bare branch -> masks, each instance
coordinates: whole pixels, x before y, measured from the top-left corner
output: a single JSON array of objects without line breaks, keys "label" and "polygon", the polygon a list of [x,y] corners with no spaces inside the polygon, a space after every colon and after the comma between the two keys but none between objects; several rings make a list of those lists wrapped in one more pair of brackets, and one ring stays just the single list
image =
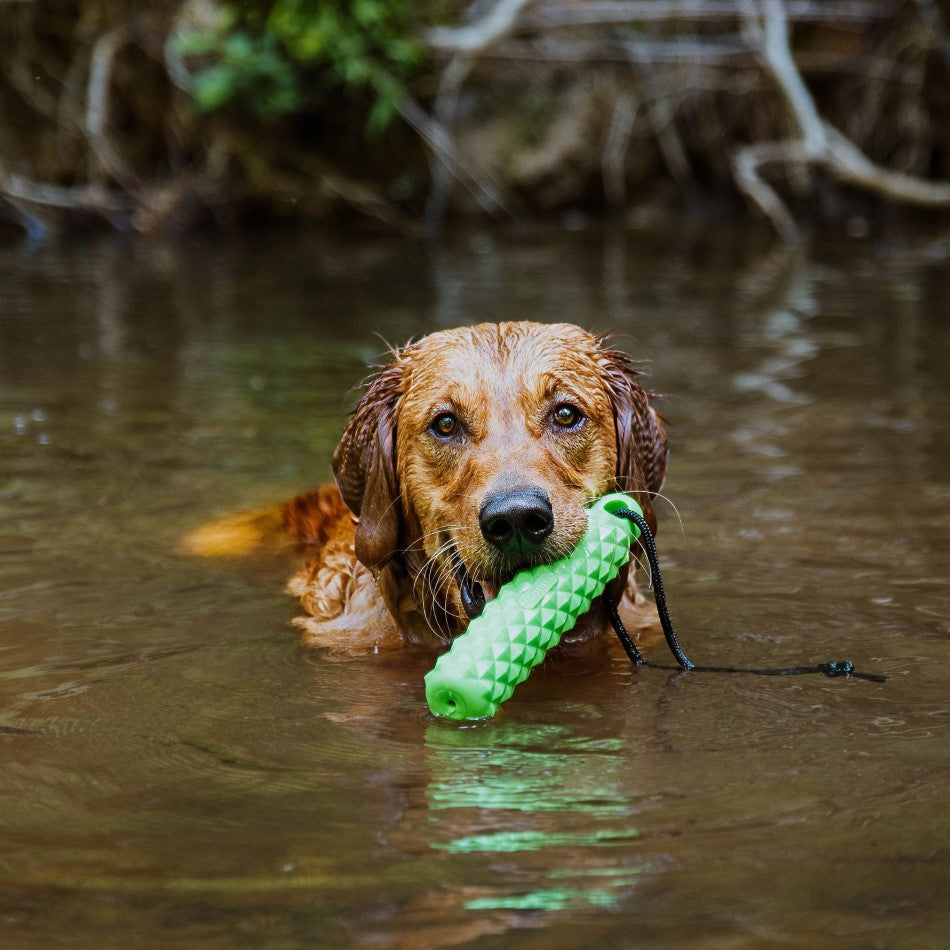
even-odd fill
[{"label": "bare branch", "polygon": [[114,223],[116,216],[125,220],[132,209],[127,196],[121,193],[109,191],[97,185],[66,187],[35,182],[25,177],[7,172],[0,164],[0,195],[23,215],[28,230],[45,233],[50,222],[48,217],[37,213],[37,209],[44,209],[87,212],[102,215]]},{"label": "bare branch", "polygon": [[[478,23],[459,28],[438,28],[429,31],[428,40],[433,48],[451,51],[455,53],[442,74],[434,105],[434,119],[429,121],[437,135],[423,138],[434,145],[437,138],[440,146],[432,149],[432,182],[427,203],[426,216],[430,228],[436,227],[445,213],[453,179],[463,180],[459,174],[459,163],[452,138],[452,130],[455,124],[460,92],[474,65],[476,56],[511,32],[514,28],[521,13],[532,0],[499,0]],[[469,175],[475,187],[474,197],[485,210],[504,210],[498,189],[487,182],[485,174],[471,170]],[[415,115],[416,122],[421,123],[422,116]],[[408,121],[412,120],[403,112]]]},{"label": "bare branch", "polygon": [[130,211],[132,206],[127,196],[120,192],[112,191],[93,185],[68,187],[37,183],[18,175],[11,174],[0,176],[0,188],[8,198],[45,206],[98,212],[123,213]]},{"label": "bare branch", "polygon": [[767,67],[776,81],[789,107],[804,149],[816,157],[820,156],[826,147],[824,129],[815,104],[794,62],[789,42],[788,25],[782,0],[762,0],[763,22],[761,52]]},{"label": "bare branch", "polygon": [[[453,151],[452,132],[456,124],[459,98],[462,87],[476,61],[469,55],[454,55],[443,71],[433,106],[434,120],[444,132],[446,140],[452,143]],[[426,220],[430,228],[436,228],[444,216],[455,177],[453,165],[440,152],[433,150],[431,154],[431,183],[426,205]]]},{"label": "bare branch", "polygon": [[605,196],[608,204],[614,207],[621,207],[626,201],[625,158],[636,121],[639,103],[635,94],[627,93],[619,96],[615,102],[602,153],[602,170]]},{"label": "bare branch", "polygon": [[945,68],[950,69],[950,39],[940,8],[931,0],[915,0],[921,17],[929,30],[942,56]]},{"label": "bare branch", "polygon": [[513,30],[520,14],[532,0],[500,0],[493,5],[488,14],[476,23],[464,27],[431,29],[427,35],[428,44],[433,48],[462,53],[476,54]]},{"label": "bare branch", "polygon": [[800,141],[762,143],[742,148],[737,151],[733,160],[733,168],[737,186],[766,216],[785,243],[797,243],[800,233],[793,216],[774,188],[763,180],[760,173],[762,166],[772,163],[808,162],[812,156],[806,151]]},{"label": "bare branch", "polygon": [[117,182],[132,192],[139,191],[140,185],[136,176],[121,158],[109,139],[108,130],[112,70],[115,58],[120,49],[129,41],[125,29],[115,28],[105,33],[97,39],[92,49],[86,95],[87,102],[84,125],[86,136],[93,153],[104,170]]},{"label": "bare branch", "polygon": [[843,182],[860,186],[894,200],[926,206],[939,207],[950,206],[950,182],[929,180],[884,168],[872,162],[857,146],[829,124],[825,122],[825,132],[828,142],[828,161],[832,170]]},{"label": "bare branch", "polygon": [[[543,29],[558,26],[605,25],[632,23],[671,22],[679,20],[698,21],[729,21],[741,18],[748,7],[744,0],[639,0],[635,4],[625,0],[594,0],[580,4],[573,4],[560,0],[550,0],[540,4],[525,18],[525,29]],[[797,21],[820,22],[846,21],[860,23],[884,19],[894,12],[894,3],[870,3],[859,0],[841,2],[808,0],[787,0],[786,6],[789,17]]]},{"label": "bare branch", "polygon": [[664,90],[655,70],[651,70],[649,61],[642,61],[632,49],[628,47],[632,65],[641,85],[645,87],[646,95],[644,99],[648,115],[655,134],[660,151],[673,178],[679,181],[685,181],[691,177],[691,170],[685,147],[675,125],[674,118],[676,110],[688,93],[688,84],[668,83]]},{"label": "bare branch", "polygon": [[481,208],[489,214],[508,213],[496,192],[470,166],[457,152],[449,133],[411,98],[405,96],[399,107],[399,113],[404,119],[439,157],[441,161],[448,163],[457,179],[462,182]]},{"label": "bare branch", "polygon": [[[499,42],[480,53],[480,59],[531,62],[584,63],[595,64],[626,63],[632,54],[639,60],[652,65],[679,65],[743,68],[755,66],[758,47],[738,37],[723,33],[709,36],[682,34],[667,38],[625,40],[621,43],[581,41],[548,35],[533,37],[527,40],[511,38]],[[858,60],[850,53],[831,50],[814,50],[795,55],[799,72],[836,73],[864,79],[872,69],[881,71],[890,85],[911,85],[914,81],[903,72],[892,73],[893,63],[883,56],[865,55]]]}]

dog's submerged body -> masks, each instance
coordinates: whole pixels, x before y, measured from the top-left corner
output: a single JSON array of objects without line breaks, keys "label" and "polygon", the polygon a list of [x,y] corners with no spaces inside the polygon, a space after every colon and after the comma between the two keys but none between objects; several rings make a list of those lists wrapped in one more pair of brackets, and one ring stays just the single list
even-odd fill
[{"label": "dog's submerged body", "polygon": [[[655,528],[651,501],[662,485],[666,460],[666,436],[628,357],[577,326],[521,322],[479,325],[434,333],[395,352],[393,361],[374,377],[347,425],[333,459],[336,482],[294,499],[282,509],[283,525],[297,541],[311,546],[312,559],[288,584],[307,613],[295,621],[306,642],[355,652],[403,643],[445,646],[521,567],[555,560],[573,548],[586,526],[585,505],[615,487],[634,495]],[[603,633],[608,622],[600,599],[564,639],[575,643]],[[215,530],[193,536],[192,550],[208,549]],[[627,582],[626,570],[606,594],[616,598]]]}]

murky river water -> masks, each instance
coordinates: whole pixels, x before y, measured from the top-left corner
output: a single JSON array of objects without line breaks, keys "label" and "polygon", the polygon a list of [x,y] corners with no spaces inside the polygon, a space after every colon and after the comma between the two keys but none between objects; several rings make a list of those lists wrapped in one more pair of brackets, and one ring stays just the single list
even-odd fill
[{"label": "murky river water", "polygon": [[[0,250],[0,938],[4,946],[620,947],[625,946],[945,947],[948,943],[948,526],[950,519],[950,245],[836,242],[798,253],[772,254],[707,231],[691,234],[460,235],[438,250],[400,240],[283,237],[231,242],[105,243]],[[490,724],[460,730],[428,717],[421,682],[431,658],[402,654],[343,661],[301,648],[287,623],[295,607],[281,592],[287,562],[198,562],[175,553],[181,534],[210,517],[285,497],[329,477],[329,458],[359,382],[390,342],[461,322],[525,318],[567,320],[618,334],[620,346],[649,361],[673,443],[667,491],[680,513],[661,505],[658,543],[673,616],[686,650],[697,662],[766,667],[846,657],[888,682],[633,672],[618,649],[584,667],[538,670]]]}]

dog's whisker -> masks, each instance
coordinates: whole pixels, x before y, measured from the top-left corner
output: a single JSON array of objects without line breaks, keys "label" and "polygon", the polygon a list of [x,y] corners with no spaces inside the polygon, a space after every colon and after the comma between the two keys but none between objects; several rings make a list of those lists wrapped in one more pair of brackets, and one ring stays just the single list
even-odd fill
[{"label": "dog's whisker", "polygon": [[449,536],[423,562],[413,583],[412,593],[420,603],[426,625],[443,642],[451,642],[452,634],[449,624],[453,621],[464,623],[465,619],[446,594],[452,589],[457,567],[454,558],[445,558],[446,554],[459,551],[452,532],[463,530],[461,525],[447,525],[426,533],[424,540],[434,537]]},{"label": "dog's whisker", "polygon": [[420,574],[424,573],[429,579],[431,586],[442,589],[453,572],[453,566],[450,561],[445,559],[443,555],[452,549],[452,544],[442,545],[432,556],[427,559]]},{"label": "dog's whisker", "polygon": [[439,640],[446,643],[451,641],[451,631],[445,629],[437,611],[443,606],[438,596],[437,589],[431,589],[432,597],[429,596],[430,591],[425,588],[432,588],[429,569],[420,570],[417,581],[421,580],[423,585],[422,596],[420,600],[424,620],[427,626]]},{"label": "dog's whisker", "polygon": [[[440,545],[436,550],[429,554],[421,567],[425,568],[431,563],[435,563],[442,555],[453,547],[453,542],[451,537]],[[425,538],[442,535],[444,529],[438,529],[424,536]]]},{"label": "dog's whisker", "polygon": [[646,575],[648,587],[652,587],[653,581],[651,568],[649,564],[645,564],[640,556],[633,552],[631,557],[637,568],[638,568]]},{"label": "dog's whisker", "polygon": [[685,536],[685,527],[683,519],[677,506],[667,495],[658,491],[653,492],[648,492],[652,499],[658,499],[667,503],[673,512],[677,519],[682,535]]},{"label": "dog's whisker", "polygon": [[460,531],[464,531],[464,526],[452,524],[442,525],[423,534],[419,539],[419,543],[422,544],[431,537],[436,537],[447,533],[450,534],[450,543],[451,541],[451,532]]},{"label": "dog's whisker", "polygon": [[[652,500],[660,500],[668,504],[676,517],[682,534],[685,536],[685,527],[683,519],[678,508],[669,496],[658,490],[650,490],[644,487],[636,485],[623,485],[620,481],[633,482],[639,480],[634,476],[624,476],[617,479],[619,488],[623,491],[631,493],[645,494]],[[596,500],[592,497],[591,501]]]}]

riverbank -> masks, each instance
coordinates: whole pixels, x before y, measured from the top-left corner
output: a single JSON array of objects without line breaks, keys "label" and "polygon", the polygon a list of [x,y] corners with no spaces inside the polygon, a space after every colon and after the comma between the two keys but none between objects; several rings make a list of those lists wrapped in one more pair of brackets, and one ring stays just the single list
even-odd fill
[{"label": "riverbank", "polygon": [[9,4],[0,44],[0,189],[7,232],[39,238],[89,227],[150,233],[237,227],[265,219],[323,221],[362,216],[390,230],[431,232],[453,217],[481,217],[500,224],[558,215],[569,221],[605,215],[636,224],[667,215],[746,216],[786,242],[797,241],[803,222],[837,221],[851,234],[919,207],[942,220],[950,207],[950,41],[937,4],[850,0],[829,3],[650,0],[638,3],[505,0],[494,4],[346,4],[319,0],[261,0],[238,8],[208,0],[151,0],[129,7],[96,0],[72,0],[55,8],[26,0]]}]

